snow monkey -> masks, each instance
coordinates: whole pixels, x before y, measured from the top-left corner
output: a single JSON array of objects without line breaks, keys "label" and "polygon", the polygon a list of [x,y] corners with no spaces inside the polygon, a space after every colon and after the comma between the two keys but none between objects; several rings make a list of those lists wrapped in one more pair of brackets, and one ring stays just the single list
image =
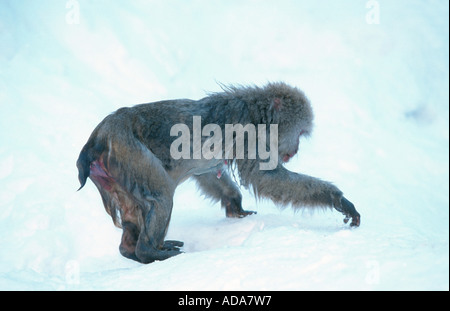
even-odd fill
[{"label": "snow monkey", "polygon": [[188,178],[194,179],[202,192],[214,201],[220,201],[227,217],[243,217],[255,213],[242,209],[242,195],[235,181],[239,181],[240,185],[252,191],[259,198],[267,198],[279,205],[290,205],[296,208],[325,206],[332,207],[345,215],[344,222],[351,220],[350,226],[360,226],[360,216],[353,205],[335,185],[319,179],[287,170],[283,165],[297,153],[300,138],[310,135],[313,125],[313,112],[309,101],[301,90],[281,82],[267,84],[263,87],[251,86],[235,86],[223,87],[223,92],[213,93],[198,101],[186,99],[170,100],[138,105],[130,108],[122,108],[106,117],[94,130],[81,152],[77,162],[81,190],[89,176],[99,191],[105,208],[115,225],[123,229],[119,250],[123,256],[144,263],[162,260],[181,253],[182,242],[164,240],[171,217],[174,193],[177,186]]}]

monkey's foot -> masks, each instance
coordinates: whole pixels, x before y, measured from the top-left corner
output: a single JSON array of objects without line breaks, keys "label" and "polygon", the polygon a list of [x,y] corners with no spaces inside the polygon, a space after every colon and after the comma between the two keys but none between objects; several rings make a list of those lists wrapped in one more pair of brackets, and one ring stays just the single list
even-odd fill
[{"label": "monkey's foot", "polygon": [[336,200],[334,200],[333,204],[334,208],[345,215],[344,222],[345,223],[349,223],[347,222],[351,219],[350,227],[358,227],[360,224],[360,215],[356,210],[353,204],[343,196],[342,197]]},{"label": "monkey's foot", "polygon": [[183,246],[183,242],[177,241],[165,241],[161,248],[155,248],[147,243],[143,243],[140,241],[138,241],[136,248],[135,254],[139,262],[147,264],[158,260],[159,261],[164,260],[177,255],[182,254],[182,252],[179,247]]},{"label": "monkey's foot", "polygon": [[184,245],[184,242],[181,241],[171,240],[165,240],[162,249],[165,250],[178,250],[179,252],[180,248]]}]

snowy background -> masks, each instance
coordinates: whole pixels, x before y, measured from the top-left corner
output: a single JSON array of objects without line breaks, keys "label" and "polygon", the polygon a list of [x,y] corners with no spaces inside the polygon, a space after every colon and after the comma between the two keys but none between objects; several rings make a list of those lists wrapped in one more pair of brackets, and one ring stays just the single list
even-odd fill
[{"label": "snowy background", "polygon": [[[449,2],[445,0],[427,1],[348,0],[344,1],[150,1],[62,0],[58,1],[0,0],[0,290],[146,289],[152,290],[449,290]],[[257,215],[238,220],[225,218],[220,206],[202,198],[190,181],[177,188],[173,215],[167,238],[185,241],[184,254],[165,261],[144,265],[123,258],[118,250],[121,234],[104,210],[99,193],[90,181],[80,193],[75,162],[81,149],[94,127],[108,114],[121,107],[164,99],[185,98],[200,99],[209,91],[220,91],[219,83],[262,84],[279,80],[298,86],[309,96],[315,112],[315,129],[311,139],[300,142],[300,153],[287,165],[289,169],[333,181],[356,206],[361,215],[361,227],[352,230],[342,223],[343,215],[333,210],[295,212],[289,208],[280,210],[268,201],[257,201],[243,188],[245,209],[258,211]]]}]

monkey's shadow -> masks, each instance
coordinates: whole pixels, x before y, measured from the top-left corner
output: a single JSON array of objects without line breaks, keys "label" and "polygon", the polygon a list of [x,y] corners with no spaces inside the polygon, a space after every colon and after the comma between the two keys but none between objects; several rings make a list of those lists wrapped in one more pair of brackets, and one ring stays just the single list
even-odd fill
[{"label": "monkey's shadow", "polygon": [[312,235],[331,236],[350,229],[343,223],[340,215],[330,210],[317,210],[312,211],[307,209],[294,211],[290,209],[281,209],[274,206],[251,206],[251,210],[257,211],[257,213],[243,218],[225,218],[221,210],[211,206],[204,209],[197,209],[193,211],[174,211],[167,238],[169,239],[182,240],[184,244],[183,251],[187,253],[199,252],[231,247],[241,247],[250,246],[259,241],[270,239],[283,239],[283,244],[289,244],[289,236],[295,236],[294,240]]}]

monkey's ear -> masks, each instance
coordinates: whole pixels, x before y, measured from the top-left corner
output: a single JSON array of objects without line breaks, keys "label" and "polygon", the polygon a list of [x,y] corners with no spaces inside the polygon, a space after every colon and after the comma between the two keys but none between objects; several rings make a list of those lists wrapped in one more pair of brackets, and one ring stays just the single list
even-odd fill
[{"label": "monkey's ear", "polygon": [[277,97],[278,98],[274,98],[271,104],[271,108],[278,112],[279,111],[283,108],[283,103],[281,99]]}]

